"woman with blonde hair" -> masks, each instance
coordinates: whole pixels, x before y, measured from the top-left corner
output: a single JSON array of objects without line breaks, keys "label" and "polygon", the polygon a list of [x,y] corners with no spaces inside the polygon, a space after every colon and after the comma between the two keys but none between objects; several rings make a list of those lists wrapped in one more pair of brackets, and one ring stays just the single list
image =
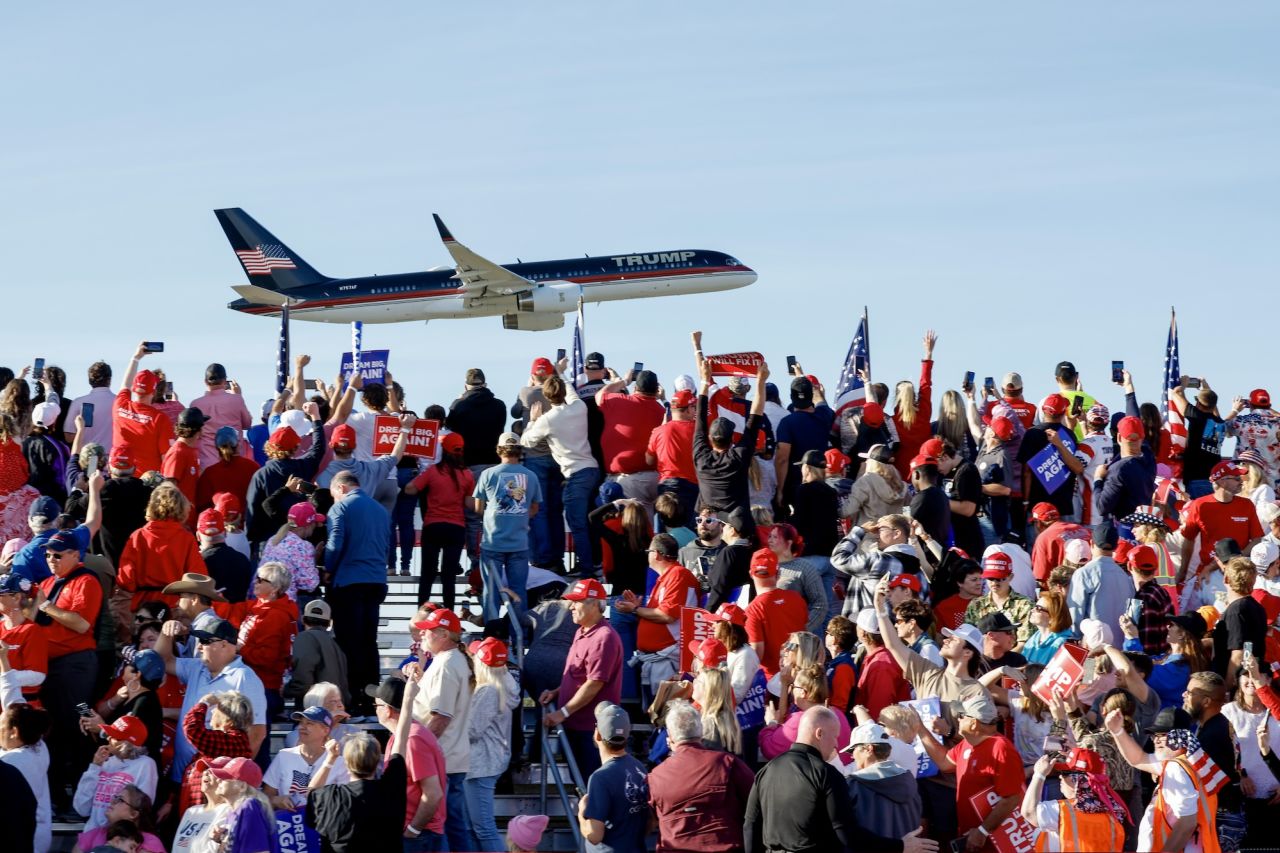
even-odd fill
[{"label": "woman with blonde hair", "polygon": [[932,381],[933,351],[938,337],[933,330],[927,330],[923,338],[924,352],[918,389],[909,381],[900,381],[895,388],[895,405],[892,421],[897,433],[899,443],[896,453],[895,464],[901,478],[907,480],[910,474],[910,461],[918,452],[921,445],[930,437],[932,408]]},{"label": "woman with blonde hair", "polygon": [[1250,499],[1254,504],[1256,509],[1260,511],[1264,504],[1274,503],[1276,494],[1267,474],[1267,465],[1261,454],[1256,450],[1250,448],[1237,453],[1236,461],[1244,465],[1246,472],[1244,477],[1240,494]]},{"label": "woman with blonde hair", "polygon": [[[768,761],[786,751],[795,743],[803,712],[816,705],[826,705],[829,693],[824,669],[820,666],[807,666],[796,672],[794,681],[787,684],[791,696],[789,702],[795,711],[789,710],[786,703],[780,703],[775,719],[768,722],[759,739],[761,755]],[[848,744],[851,732],[847,715],[837,710],[836,716],[840,727],[837,743]],[[841,753],[841,761],[845,764],[852,762],[852,756]]]},{"label": "woman with blonde hair", "polygon": [[[858,454],[865,458],[865,466],[861,475],[856,479],[844,504],[844,514],[852,520],[853,525],[858,526],[874,521],[884,516],[900,513],[906,500],[907,488],[894,465],[894,455],[885,444],[872,445],[865,454]],[[874,537],[868,537],[868,542],[874,542]]]},{"label": "woman with blonde hair", "polygon": [[145,602],[162,601],[171,609],[176,607],[178,596],[162,594],[163,587],[181,580],[185,573],[207,574],[207,570],[194,535],[184,526],[191,509],[191,503],[173,483],[164,482],[151,493],[146,512],[146,523],[130,535],[121,554],[114,593],[111,602],[121,642],[127,641],[133,613]]},{"label": "woman with blonde hair", "polygon": [[475,687],[468,715],[470,760],[464,784],[464,790],[472,831],[478,843],[477,850],[502,851],[502,838],[497,828],[494,812],[494,795],[497,779],[506,770],[511,754],[511,736],[512,714],[520,700],[519,690],[507,666],[508,652],[506,645],[494,636],[471,644],[468,649],[474,663]]},{"label": "woman with blonde hair", "polygon": [[692,696],[694,704],[700,709],[703,728],[703,746],[741,755],[743,745],[741,729],[735,713],[735,702],[728,671],[721,667],[707,667],[699,670],[694,680]]},{"label": "woman with blonde hair", "polygon": [[0,545],[12,539],[29,539],[28,508],[40,495],[39,491],[28,483],[30,470],[20,442],[24,436],[20,431],[14,418],[8,414],[0,414]]},{"label": "woman with blonde hair", "polygon": [[808,631],[799,631],[791,634],[781,647],[778,672],[768,681],[768,691],[772,696],[789,701],[787,690],[798,671],[811,667],[817,667],[825,671],[828,656],[822,638]]},{"label": "woman with blonde hair", "polygon": [[31,416],[32,404],[30,388],[25,378],[29,368],[24,368],[20,377],[12,379],[0,393],[0,415],[12,418],[12,438],[20,442],[30,433],[32,427]]},{"label": "woman with blonde hair", "polygon": [[960,393],[949,388],[942,396],[937,420],[931,426],[932,434],[947,441],[956,448],[960,457],[963,462],[973,462],[977,454],[977,442],[981,436],[981,424],[976,435],[969,418],[968,407]]}]

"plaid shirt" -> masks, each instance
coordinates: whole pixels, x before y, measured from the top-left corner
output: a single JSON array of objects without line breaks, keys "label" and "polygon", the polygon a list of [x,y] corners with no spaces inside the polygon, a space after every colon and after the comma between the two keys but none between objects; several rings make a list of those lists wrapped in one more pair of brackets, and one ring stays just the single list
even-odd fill
[{"label": "plaid shirt", "polygon": [[253,757],[247,733],[237,730],[222,731],[208,728],[205,721],[208,709],[207,704],[198,702],[189,711],[183,722],[184,733],[197,752],[196,756],[187,767],[182,784],[179,803],[181,814],[192,805],[202,805],[205,801],[201,786],[203,773],[212,759],[219,757]]},{"label": "plaid shirt", "polygon": [[1142,610],[1136,625],[1144,653],[1153,657],[1168,651],[1167,628],[1174,611],[1170,594],[1153,578],[1145,582],[1136,590],[1135,597],[1142,601]]},{"label": "plaid shirt", "polygon": [[[830,557],[831,564],[839,572],[847,576],[845,599],[841,613],[852,621],[862,609],[874,607],[874,590],[880,578],[886,575],[895,576],[903,572],[904,564],[890,551],[883,551],[878,548],[867,550],[859,550],[868,531],[859,526],[854,526],[850,532],[837,544]],[[924,576],[918,575],[928,589]]]},{"label": "plaid shirt", "polygon": [[1003,612],[1010,621],[1018,625],[1016,634],[1018,643],[1024,643],[1035,630],[1029,619],[1034,603],[1031,599],[1011,590],[1008,598],[1003,605],[997,604],[990,592],[975,599],[966,607],[963,621],[976,626],[983,618],[997,612]]}]

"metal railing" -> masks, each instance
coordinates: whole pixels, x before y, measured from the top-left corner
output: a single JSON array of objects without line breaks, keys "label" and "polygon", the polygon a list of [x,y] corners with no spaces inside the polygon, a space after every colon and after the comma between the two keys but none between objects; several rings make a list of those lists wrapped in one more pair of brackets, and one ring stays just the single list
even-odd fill
[{"label": "metal railing", "polygon": [[517,667],[523,669],[523,650],[524,643],[523,630],[519,617],[519,608],[517,604],[518,599],[511,595],[507,590],[503,589],[500,593],[500,598],[507,603],[507,616],[512,628],[512,637],[513,641],[510,645],[513,660]]},{"label": "metal railing", "polygon": [[578,800],[585,795],[585,786],[562,725],[550,730],[545,723],[546,714],[556,711],[556,704],[552,702],[540,707],[538,726],[540,731],[541,753],[543,771],[540,775],[540,807],[543,814],[547,814],[547,801],[548,793],[547,778],[549,770],[575,841],[575,849],[583,850],[583,840],[577,817],[577,809],[572,803],[558,764],[559,754],[564,757]]}]

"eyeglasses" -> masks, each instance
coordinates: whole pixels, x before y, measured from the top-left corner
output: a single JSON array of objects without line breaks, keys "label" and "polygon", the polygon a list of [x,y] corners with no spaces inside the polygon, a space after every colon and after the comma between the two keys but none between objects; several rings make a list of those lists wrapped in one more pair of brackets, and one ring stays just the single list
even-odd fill
[{"label": "eyeglasses", "polygon": [[47,560],[56,560],[68,555],[77,553],[69,550],[63,551],[46,550],[45,556]]},{"label": "eyeglasses", "polygon": [[272,583],[272,581],[262,576],[256,576],[255,581],[262,583]]},{"label": "eyeglasses", "polygon": [[1049,612],[1048,608],[1038,603],[1033,606],[1033,611],[1044,613],[1048,613]]},{"label": "eyeglasses", "polygon": [[135,805],[120,795],[116,795],[110,800],[110,805],[123,804],[127,806],[136,813],[140,811],[139,806]]},{"label": "eyeglasses", "polygon": [[223,643],[228,641],[216,638],[202,639],[197,638],[197,644],[204,647],[212,646],[218,643]]},{"label": "eyeglasses", "polygon": [[794,651],[799,648],[799,644],[795,642],[786,642],[780,647],[784,651]]},{"label": "eyeglasses", "polygon": [[701,517],[696,521],[699,525],[718,526],[722,524],[720,519],[713,517]]}]

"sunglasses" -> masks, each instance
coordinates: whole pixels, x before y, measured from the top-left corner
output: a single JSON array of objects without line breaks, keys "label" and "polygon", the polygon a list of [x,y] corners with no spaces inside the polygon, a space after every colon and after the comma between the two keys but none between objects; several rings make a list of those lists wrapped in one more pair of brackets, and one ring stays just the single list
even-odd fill
[{"label": "sunglasses", "polygon": [[212,646],[221,643],[228,642],[225,640],[215,638],[213,639],[197,639],[197,644],[201,646]]},{"label": "sunglasses", "polygon": [[1032,607],[1033,611],[1044,613],[1048,613],[1049,612],[1048,608],[1044,606],[1037,603]]},{"label": "sunglasses", "polygon": [[269,579],[262,576],[256,576],[255,581],[262,583],[272,583]]},{"label": "sunglasses", "polygon": [[722,523],[720,519],[713,517],[700,518],[698,520],[698,524],[702,525],[715,526],[721,525]]},{"label": "sunglasses", "polygon": [[781,648],[784,651],[796,651],[799,647],[798,643],[792,642],[787,642],[782,645]]}]

